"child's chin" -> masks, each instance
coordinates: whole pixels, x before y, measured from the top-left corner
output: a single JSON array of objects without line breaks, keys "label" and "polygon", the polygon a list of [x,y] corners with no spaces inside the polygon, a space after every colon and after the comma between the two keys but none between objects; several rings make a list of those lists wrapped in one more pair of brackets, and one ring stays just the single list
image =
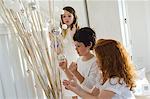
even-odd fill
[{"label": "child's chin", "polygon": [[71,24],[67,22],[66,25],[68,26],[72,25]]}]

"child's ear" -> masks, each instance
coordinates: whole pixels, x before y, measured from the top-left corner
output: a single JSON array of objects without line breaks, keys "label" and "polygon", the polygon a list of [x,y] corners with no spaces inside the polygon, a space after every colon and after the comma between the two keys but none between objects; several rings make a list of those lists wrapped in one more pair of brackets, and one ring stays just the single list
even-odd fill
[{"label": "child's ear", "polygon": [[91,49],[92,45],[92,43],[91,41],[89,47],[88,45],[89,49]]}]

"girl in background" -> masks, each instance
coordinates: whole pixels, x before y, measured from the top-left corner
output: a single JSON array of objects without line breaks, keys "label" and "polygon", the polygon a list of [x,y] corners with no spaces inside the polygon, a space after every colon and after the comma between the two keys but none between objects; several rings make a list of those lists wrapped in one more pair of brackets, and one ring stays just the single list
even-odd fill
[{"label": "girl in background", "polygon": [[[63,83],[66,88],[74,92],[80,96],[84,99],[135,99],[134,95],[133,95],[132,91],[135,86],[135,71],[134,67],[131,62],[131,60],[126,51],[124,47],[117,41],[109,39],[99,39],[96,44],[94,48],[97,59],[97,63],[99,68],[101,71],[101,73],[97,75],[101,75],[101,76],[100,80],[98,77],[96,86],[93,90],[91,94],[87,92],[78,85],[76,81],[76,78],[73,78],[75,79],[70,81],[66,80],[65,79]],[[96,95],[94,94],[97,93]]]},{"label": "girl in background", "polygon": [[72,7],[68,6],[67,6],[63,8],[64,12],[61,16],[61,26],[62,30],[63,42],[63,48],[64,52],[63,52],[66,57],[66,60],[67,58],[69,65],[72,61],[76,61],[78,57],[78,56],[75,50],[75,46],[73,40],[73,36],[75,33],[78,28],[79,30],[79,26],[77,20],[77,16],[75,11]]},{"label": "girl in background", "polygon": [[[73,40],[73,36],[75,33],[78,28],[79,30],[79,26],[78,25],[76,11],[74,10],[75,9],[69,6],[67,6],[63,8],[64,13],[61,15],[61,19],[60,26],[62,30],[62,39],[63,51],[63,55],[61,56],[65,56],[66,60],[67,58],[68,64],[72,64],[70,63],[74,61],[75,63],[78,57],[78,55],[75,49],[74,41]],[[65,98],[69,98],[70,99],[74,98],[75,99],[76,97],[76,95],[72,92],[63,88]],[[65,74],[64,73],[63,71],[61,79],[63,80],[67,78]]]}]

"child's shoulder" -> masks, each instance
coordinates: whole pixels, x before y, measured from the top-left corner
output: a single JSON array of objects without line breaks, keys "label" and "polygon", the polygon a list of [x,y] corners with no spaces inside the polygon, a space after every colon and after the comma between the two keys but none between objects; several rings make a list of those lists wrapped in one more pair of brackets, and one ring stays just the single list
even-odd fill
[{"label": "child's shoulder", "polygon": [[78,58],[77,61],[77,62],[90,64],[91,63],[96,63],[96,57],[94,56],[89,59],[85,61],[84,62],[82,58],[84,58],[82,56]]}]

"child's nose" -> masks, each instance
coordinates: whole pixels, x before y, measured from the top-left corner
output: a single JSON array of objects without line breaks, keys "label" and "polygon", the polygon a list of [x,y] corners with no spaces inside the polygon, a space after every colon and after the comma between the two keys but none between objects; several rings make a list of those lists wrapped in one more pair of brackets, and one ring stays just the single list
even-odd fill
[{"label": "child's nose", "polygon": [[66,17],[67,20],[71,18],[67,17]]}]

